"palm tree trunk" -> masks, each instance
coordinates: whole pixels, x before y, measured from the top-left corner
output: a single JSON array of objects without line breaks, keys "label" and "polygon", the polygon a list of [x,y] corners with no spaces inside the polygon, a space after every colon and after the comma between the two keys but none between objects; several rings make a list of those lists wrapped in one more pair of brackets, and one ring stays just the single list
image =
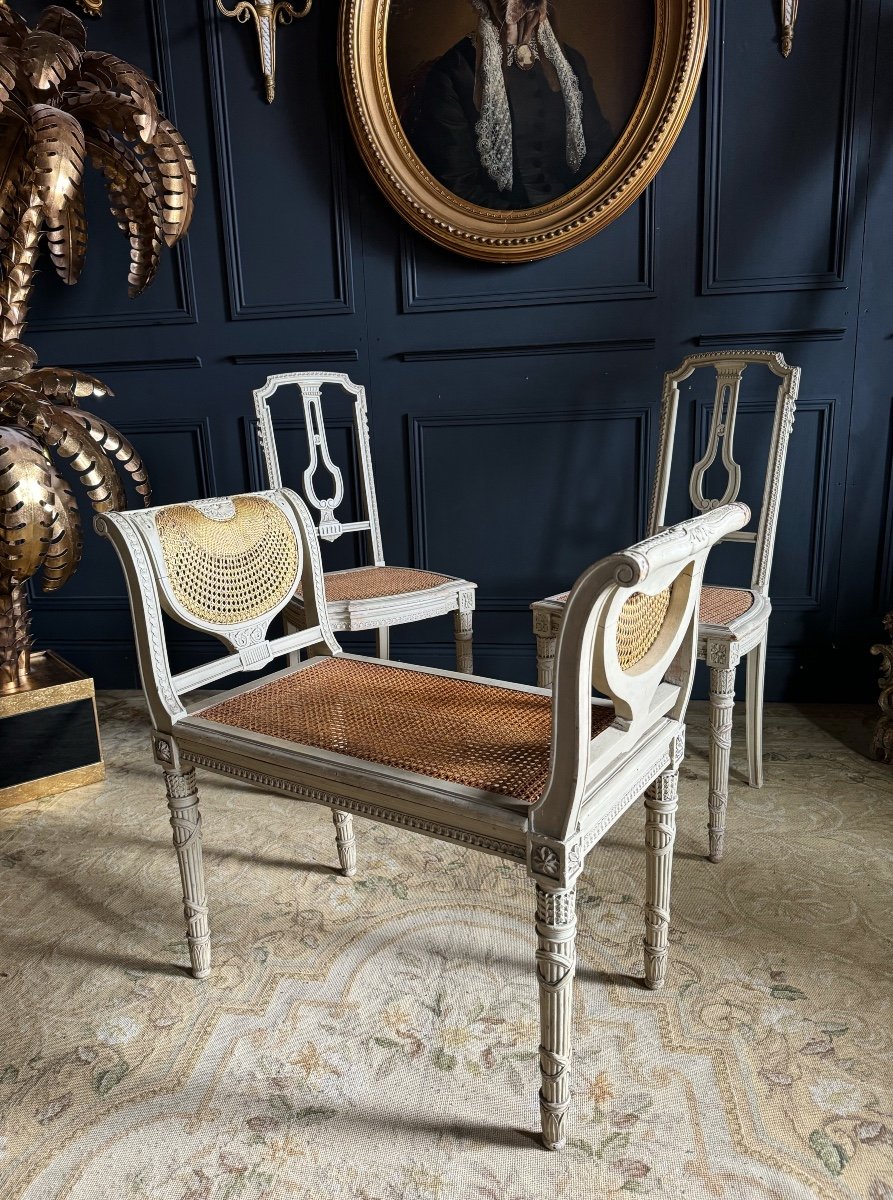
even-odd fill
[{"label": "palm tree trunk", "polygon": [[24,584],[6,580],[0,586],[0,693],[15,691],[26,685],[30,672],[30,612]]},{"label": "palm tree trunk", "polygon": [[42,221],[42,210],[36,193],[28,183],[15,199],[15,228],[3,253],[2,270],[3,279],[0,283],[0,342],[5,343],[19,341],[26,325],[29,302],[34,280]]}]

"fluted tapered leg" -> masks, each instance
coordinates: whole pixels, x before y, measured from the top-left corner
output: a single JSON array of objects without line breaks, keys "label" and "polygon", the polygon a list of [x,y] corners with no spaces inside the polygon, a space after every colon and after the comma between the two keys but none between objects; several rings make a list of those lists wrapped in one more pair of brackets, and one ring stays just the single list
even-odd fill
[{"label": "fluted tapered leg", "polygon": [[710,668],[710,694],[709,816],[708,823],[710,861],[719,862],[723,856],[726,813],[728,797],[730,757],[734,702],[735,668]]},{"label": "fluted tapered leg", "polygon": [[559,1149],[565,1145],[567,1112],[570,1105],[569,1071],[572,1054],[572,1012],[576,925],[574,889],[546,889],[536,884],[537,973],[539,986],[541,1041],[539,1050],[541,1078],[540,1103],[543,1144],[549,1149]]},{"label": "fluted tapered leg", "polygon": [[537,687],[551,688],[553,684],[554,660],[557,641],[557,637],[550,635],[536,635],[537,649]]},{"label": "fluted tapered leg", "polygon": [[337,848],[341,870],[346,877],[355,876],[357,868],[356,845],[351,814],[337,809],[332,809],[332,816],[335,827]]},{"label": "fluted tapered leg", "polygon": [[177,855],[183,891],[184,911],[187,924],[187,938],[193,975],[197,978],[206,978],[210,973],[210,938],[207,901],[204,881],[201,842],[201,821],[194,769],[181,772],[165,771],[165,779],[174,845]]},{"label": "fluted tapered leg", "polygon": [[675,816],[677,805],[678,769],[671,769],[661,774],[648,790],[645,797],[646,821],[645,837],[646,849],[646,895],[644,952],[645,984],[652,989],[663,988],[667,967],[672,863],[675,834]]},{"label": "fluted tapered leg", "polygon": [[763,704],[767,635],[751,650],[746,659],[746,727],[749,781],[751,787],[759,788],[763,786]]},{"label": "fluted tapered leg", "polygon": [[459,610],[454,611],[454,630],[456,661],[457,672],[473,674],[472,632],[472,610]]},{"label": "fluted tapered leg", "polygon": [[386,660],[390,658],[390,630],[388,626],[383,626],[376,629],[376,657]]}]

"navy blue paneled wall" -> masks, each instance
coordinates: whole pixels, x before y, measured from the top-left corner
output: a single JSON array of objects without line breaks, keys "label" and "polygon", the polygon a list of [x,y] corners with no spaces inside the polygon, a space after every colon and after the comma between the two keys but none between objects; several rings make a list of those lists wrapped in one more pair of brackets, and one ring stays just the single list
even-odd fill
[{"label": "navy blue paneled wall", "polygon": [[[893,204],[891,76],[893,31],[877,0],[816,0],[802,8],[791,58],[779,55],[774,4],[715,2],[707,66],[695,108],[657,182],[624,216],[581,248],[539,264],[498,268],[451,257],[405,229],[371,185],[348,139],[337,85],[335,0],[318,0],[309,17],[279,34],[279,90],[272,108],[263,103],[252,32],[216,16],[212,0],[108,0],[106,17],[90,24],[91,43],[147,68],[162,85],[165,106],[193,146],[200,176],[196,218],[188,242],[167,258],[157,283],[135,303],[126,298],[126,249],[96,187],[90,194],[91,247],[82,284],[68,290],[43,271],[28,335],[45,362],[87,367],[116,389],[102,411],[135,441],[150,466],[159,503],[244,489],[260,483],[251,416],[251,389],[273,372],[308,364],[346,371],[368,385],[387,558],[469,576],[480,583],[475,657],[478,670],[531,681],[534,667],[528,605],[533,598],[566,587],[589,561],[636,538],[644,528],[662,372],[698,348],[755,345],[780,349],[804,370],[778,540],[768,695],[816,699],[872,696],[874,667],[866,649],[879,633],[878,615],[893,603],[890,458],[893,375],[893,248],[886,233]],[[62,593],[35,599],[35,633],[109,685],[134,686],[136,670],[122,576],[109,548],[91,535],[81,572]],[[396,655],[442,665],[451,659],[451,629],[447,622],[404,627],[393,636]],[[768,427],[771,386],[759,381],[747,395],[741,427],[741,458],[756,457]],[[695,387],[685,392],[679,443],[692,462],[704,437],[710,394]],[[188,634],[177,636],[177,667],[200,653]],[[283,444],[296,446],[294,414],[282,403]],[[341,450],[350,449],[344,414],[336,412]],[[15,5],[30,18],[40,5],[20,0]]]}]

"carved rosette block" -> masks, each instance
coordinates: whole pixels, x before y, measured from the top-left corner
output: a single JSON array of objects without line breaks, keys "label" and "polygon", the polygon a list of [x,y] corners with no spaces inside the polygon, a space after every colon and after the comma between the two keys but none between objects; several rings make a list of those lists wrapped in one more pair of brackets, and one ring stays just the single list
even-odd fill
[{"label": "carved rosette block", "polygon": [[556,1150],[565,1146],[567,1113],[570,1105],[569,1071],[572,1055],[572,1011],[576,924],[574,889],[548,889],[536,884],[537,973],[540,999],[540,1024],[541,1032],[539,1052],[541,1077],[540,1104],[543,1144],[549,1149]]},{"label": "carved rosette block", "polygon": [[190,768],[184,772],[164,771],[174,844],[177,855],[183,891],[184,911],[187,924],[187,938],[193,975],[200,979],[210,975],[210,936],[207,899],[204,882],[201,843],[201,820],[194,769]]},{"label": "carved rosette block", "polygon": [[458,672],[473,674],[472,629],[473,618],[472,610],[460,608],[454,612],[453,620],[456,656],[456,668]]},{"label": "carved rosette block", "polygon": [[353,830],[352,814],[339,809],[334,809],[331,814],[335,826],[336,842],[341,870],[346,877],[356,876],[357,868],[357,861],[356,842]]},{"label": "carved rosette block", "polygon": [[672,858],[675,835],[675,815],[678,805],[678,770],[672,769],[661,774],[649,788],[645,798],[646,818],[645,840],[646,846],[646,895],[644,952],[645,982],[647,987],[655,990],[664,987],[667,968]]},{"label": "carved rosette block", "polygon": [[538,883],[547,888],[570,889],[582,871],[585,860],[582,842],[579,838],[572,841],[553,839],[541,834],[530,834],[528,838],[527,856],[528,874]]}]

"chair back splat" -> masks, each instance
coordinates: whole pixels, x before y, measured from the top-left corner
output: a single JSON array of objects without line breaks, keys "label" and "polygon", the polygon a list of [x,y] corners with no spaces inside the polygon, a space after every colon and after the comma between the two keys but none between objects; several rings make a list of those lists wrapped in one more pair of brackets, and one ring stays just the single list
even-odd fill
[{"label": "chair back splat", "polygon": [[[327,620],[318,542],[307,508],[293,491],[281,490],[198,501],[138,511],[106,513],[94,519],[95,529],[112,542],[124,566],[133,617],[141,675],[155,730],[168,734],[186,711],[180,696],[237,672],[259,669],[278,658],[304,648],[316,653],[336,653],[340,650]],[[171,672],[162,622],[162,611],[187,627],[212,635],[229,648],[229,654],[177,675]],[[268,633],[271,622],[286,607],[299,583],[306,597],[307,625],[303,630],[270,640]]]},{"label": "chair back splat", "polygon": [[[296,387],[301,398],[308,451],[308,464],[302,476],[305,501],[319,514],[317,535],[324,540],[333,542],[345,533],[362,532],[366,533],[368,558],[371,565],[384,565],[384,560],[372,465],[366,394],[363,386],[352,382],[347,374],[336,372],[290,372],[271,375],[262,387],[253,392],[258,422],[258,432],[269,486],[276,489],[282,486],[281,470],[269,401],[280,388]],[[335,513],[344,499],[344,482],[342,474],[330,455],[323,412],[322,389],[326,384],[336,386],[353,396],[353,432],[364,518],[354,522],[342,522]],[[319,498],[313,479],[320,469],[328,473],[332,482],[332,497]]]},{"label": "chair back splat", "polygon": [[[779,379],[762,499],[756,531],[735,531],[727,540],[753,543],[754,555],[751,587],[760,592],[766,592],[771,570],[787,448],[793,425],[800,378],[800,368],[788,364],[781,353],[761,350],[734,350],[688,356],[677,369],[665,373],[663,386],[657,466],[649,516],[649,534],[657,533],[665,524],[674,443],[679,404],[679,386],[699,369],[712,367],[716,375],[715,395],[706,450],[694,467],[689,482],[689,496],[695,511],[704,512],[737,500],[741,486],[741,468],[734,456],[734,442],[741,384],[745,370],[752,365],[763,365]],[[725,469],[727,482],[722,497],[712,498],[705,494],[706,476],[718,457]]]}]

